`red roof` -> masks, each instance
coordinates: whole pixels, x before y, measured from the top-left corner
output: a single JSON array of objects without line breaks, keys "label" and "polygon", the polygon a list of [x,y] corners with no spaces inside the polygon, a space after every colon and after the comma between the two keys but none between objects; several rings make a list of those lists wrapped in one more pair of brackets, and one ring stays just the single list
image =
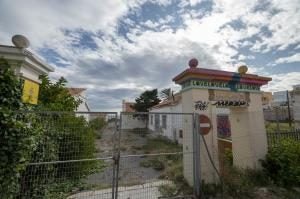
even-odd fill
[{"label": "red roof", "polygon": [[150,108],[151,109],[156,109],[169,106],[174,106],[180,103],[181,99],[181,95],[178,93],[174,95],[174,100],[173,97],[169,97],[168,99],[164,100],[158,104]]},{"label": "red roof", "polygon": [[260,76],[252,74],[242,74],[226,71],[217,70],[201,68],[189,68],[184,71],[172,79],[176,82],[174,83],[180,84],[187,80],[187,79],[196,78],[219,81],[226,81],[224,82],[231,81],[238,81],[241,83],[255,84],[260,85],[264,85],[268,83],[268,81],[272,81],[272,78]]},{"label": "red roof", "polygon": [[123,105],[122,109],[124,109],[121,111],[126,112],[135,112],[135,110],[130,106],[132,106],[136,103],[132,102],[127,102],[123,101]]},{"label": "red roof", "polygon": [[78,96],[79,95],[84,91],[87,89],[85,88],[67,88],[70,94],[70,95],[74,96]]}]

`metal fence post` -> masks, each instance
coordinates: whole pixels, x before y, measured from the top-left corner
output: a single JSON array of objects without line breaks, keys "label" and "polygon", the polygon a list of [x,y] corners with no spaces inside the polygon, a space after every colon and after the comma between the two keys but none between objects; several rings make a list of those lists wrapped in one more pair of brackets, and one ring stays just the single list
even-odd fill
[{"label": "metal fence post", "polygon": [[117,199],[118,197],[118,193],[119,177],[120,161],[120,147],[121,141],[122,125],[122,115],[123,115],[121,111],[120,116],[119,129],[118,133],[117,142],[116,161],[116,171],[115,188],[115,198],[113,199]]},{"label": "metal fence post", "polygon": [[118,114],[116,114],[115,127],[116,128],[115,131],[113,138],[113,152],[112,157],[114,162],[113,163],[113,170],[112,187],[112,199],[118,198],[117,197],[117,191],[118,181],[119,157],[119,143],[121,127],[121,113],[120,116],[120,122],[118,122]]},{"label": "metal fence post", "polygon": [[193,159],[194,181],[194,191],[197,198],[200,198],[201,185],[200,166],[200,137],[199,132],[200,128],[199,119],[199,114],[195,113],[194,112],[193,119],[193,147],[194,151],[193,155]]}]

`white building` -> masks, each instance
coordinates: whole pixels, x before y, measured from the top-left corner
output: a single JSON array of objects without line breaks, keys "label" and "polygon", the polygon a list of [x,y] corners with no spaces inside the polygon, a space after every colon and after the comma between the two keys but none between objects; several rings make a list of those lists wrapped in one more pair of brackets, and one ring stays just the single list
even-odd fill
[{"label": "white building", "polygon": [[[163,113],[161,114],[149,114],[148,128],[154,133],[158,133],[156,134],[159,135],[166,137],[171,140],[180,143],[182,143],[183,134],[182,125],[183,125],[182,118],[182,109],[181,96],[178,92],[178,94],[175,94],[174,99],[171,97],[163,101],[159,104],[151,108],[150,113]],[[174,113],[172,114],[162,114],[164,113]],[[173,114],[175,113],[180,113],[178,114]]]},{"label": "white building", "polygon": [[54,72],[54,68],[48,64],[39,57],[23,47],[12,46],[6,45],[0,45],[0,58],[3,58],[8,61],[9,65],[14,69],[16,75],[20,77],[34,82],[39,84],[42,82],[38,79],[40,75],[46,75],[50,72]]},{"label": "white building", "polygon": [[[291,104],[292,106],[291,97],[292,99],[291,92],[285,91],[276,91],[278,92],[273,92],[273,97],[272,106],[287,106],[288,99],[290,102],[290,106]],[[289,99],[288,98],[289,96]]]},{"label": "white building", "polygon": [[16,35],[11,39],[15,46],[5,45],[0,45],[0,57],[6,60],[14,72],[16,76],[24,80],[22,99],[24,103],[36,104],[38,103],[39,85],[41,82],[39,78],[42,75],[46,75],[50,72],[54,72],[54,68],[48,64],[36,55],[25,48],[29,48],[29,43],[28,39],[21,35]]},{"label": "white building", "polygon": [[76,111],[81,112],[87,112],[85,113],[79,114],[77,115],[84,116],[87,121],[91,120],[90,119],[88,112],[90,112],[90,109],[87,102],[87,98],[85,92],[86,89],[84,88],[68,88],[69,93],[76,99],[79,100],[77,99],[81,100],[81,102]]},{"label": "white building", "polygon": [[294,86],[293,87],[293,96],[292,100],[293,104],[293,114],[295,123],[295,127],[296,129],[300,129],[300,85],[296,85]]},{"label": "white building", "polygon": [[138,129],[144,129],[147,127],[147,123],[143,118],[135,115],[134,112],[137,112],[131,107],[136,103],[134,102],[129,102],[125,100],[122,100],[122,128],[123,130]]}]

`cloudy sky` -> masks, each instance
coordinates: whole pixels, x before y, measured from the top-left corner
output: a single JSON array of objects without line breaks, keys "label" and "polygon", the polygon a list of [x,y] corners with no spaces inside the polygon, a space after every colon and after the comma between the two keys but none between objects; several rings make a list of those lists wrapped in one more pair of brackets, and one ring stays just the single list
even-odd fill
[{"label": "cloudy sky", "polygon": [[218,0],[214,1],[208,0],[109,0],[53,0],[49,1],[29,0],[0,0],[0,44],[11,45],[11,36],[15,34],[22,34],[29,38],[31,45],[30,50],[38,54],[55,67],[55,72],[50,75],[54,79],[64,76],[69,82],[69,86],[87,88],[88,101],[93,111],[106,111],[119,110],[121,106],[121,99],[132,100],[146,89],[157,88],[176,87],[171,79],[186,68],[188,60],[193,57],[198,58],[200,67],[236,71],[238,65],[245,64],[249,66],[250,72],[272,77],[273,81],[263,90],[272,91],[290,89],[293,84],[300,84],[300,0]]}]

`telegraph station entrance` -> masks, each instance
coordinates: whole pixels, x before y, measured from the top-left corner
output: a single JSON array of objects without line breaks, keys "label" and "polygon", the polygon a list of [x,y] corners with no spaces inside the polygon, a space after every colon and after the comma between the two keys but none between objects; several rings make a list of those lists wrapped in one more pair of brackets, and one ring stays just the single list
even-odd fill
[{"label": "telegraph station entrance", "polygon": [[[200,144],[200,172],[201,180],[210,183],[214,183],[218,181],[217,174],[223,171],[224,163],[224,157],[228,152],[232,153],[232,164],[237,167],[242,168],[260,168],[259,159],[263,158],[267,152],[267,140],[264,122],[260,87],[272,80],[269,78],[247,73],[247,67],[243,66],[239,67],[238,72],[232,72],[217,70],[206,69],[197,67],[198,63],[196,59],[189,60],[189,68],[172,79],[175,83],[181,85],[182,107],[182,112],[192,112],[207,116],[211,121],[211,128],[208,134],[202,134]],[[187,172],[192,169],[186,164],[184,169],[185,177],[191,185],[194,174]],[[183,141],[183,149],[188,151],[193,138],[186,135]],[[189,162],[189,158],[185,156],[184,161]]]}]

